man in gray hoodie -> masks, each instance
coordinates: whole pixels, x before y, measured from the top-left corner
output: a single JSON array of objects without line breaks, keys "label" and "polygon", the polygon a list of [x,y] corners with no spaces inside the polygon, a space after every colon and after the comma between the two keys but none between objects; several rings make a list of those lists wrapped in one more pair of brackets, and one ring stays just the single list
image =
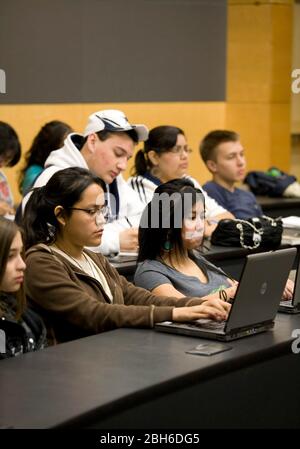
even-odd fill
[{"label": "man in gray hoodie", "polygon": [[[123,112],[118,110],[103,110],[94,113],[89,116],[88,122],[83,134],[70,133],[65,140],[63,147],[50,153],[45,163],[45,169],[35,182],[34,187],[40,187],[45,185],[55,172],[70,167],[78,167],[87,168],[106,182],[107,186],[110,215],[108,222],[105,226],[101,245],[94,251],[99,251],[106,255],[118,253],[120,251],[136,251],[138,243],[138,226],[144,206],[140,201],[136,192],[128,186],[121,173],[126,169],[128,161],[132,157],[135,145],[140,141],[146,140],[148,136],[148,128],[144,125],[131,125]],[[30,193],[23,199],[23,211],[29,197]]]}]

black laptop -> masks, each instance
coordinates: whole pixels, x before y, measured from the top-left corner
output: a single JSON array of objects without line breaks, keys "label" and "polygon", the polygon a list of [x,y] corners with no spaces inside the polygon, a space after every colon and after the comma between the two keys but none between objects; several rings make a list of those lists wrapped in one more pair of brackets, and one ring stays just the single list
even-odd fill
[{"label": "black laptop", "polygon": [[294,288],[293,297],[291,300],[285,301],[281,301],[279,307],[279,312],[287,313],[292,314],[296,314],[300,313],[300,257],[296,273]]},{"label": "black laptop", "polygon": [[182,334],[198,337],[224,341],[228,341],[255,334],[271,329],[274,325],[274,319],[279,306],[287,279],[297,252],[296,247],[274,251],[249,255],[246,258],[241,277],[233,303],[227,321],[221,323],[211,320],[205,320],[201,319],[196,321],[185,323],[180,323],[167,321],[155,324],[155,329],[158,331]]}]

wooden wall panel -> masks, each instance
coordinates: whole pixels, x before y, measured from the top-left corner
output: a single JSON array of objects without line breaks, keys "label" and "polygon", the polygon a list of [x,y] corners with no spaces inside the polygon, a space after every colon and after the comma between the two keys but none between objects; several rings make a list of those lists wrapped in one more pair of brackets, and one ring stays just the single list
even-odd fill
[{"label": "wooden wall panel", "polygon": [[293,1],[229,1],[228,9],[227,86],[226,119],[226,127],[233,129],[240,133],[242,141],[247,149],[248,169],[258,169],[263,170],[275,164],[284,170],[290,171],[290,156],[291,152],[290,137],[290,98],[292,43]]},{"label": "wooden wall panel", "polygon": [[[144,123],[150,128],[163,124],[177,125],[185,131],[189,144],[194,150],[191,157],[190,174],[203,182],[209,178],[209,174],[201,160],[198,151],[199,143],[204,134],[212,129],[224,127],[225,119],[225,103],[221,102],[203,103],[173,103],[130,103],[58,104],[34,105],[0,105],[0,114],[1,120],[8,122],[17,130],[22,144],[23,154],[27,151],[34,136],[43,124],[54,119],[62,120],[69,124],[78,132],[83,132],[89,114],[101,109],[113,108],[123,110],[132,123]],[[20,200],[17,185],[18,172],[23,163],[22,160],[16,167],[4,169],[12,186],[16,201]],[[125,176],[127,177],[134,161],[130,160]]]}]

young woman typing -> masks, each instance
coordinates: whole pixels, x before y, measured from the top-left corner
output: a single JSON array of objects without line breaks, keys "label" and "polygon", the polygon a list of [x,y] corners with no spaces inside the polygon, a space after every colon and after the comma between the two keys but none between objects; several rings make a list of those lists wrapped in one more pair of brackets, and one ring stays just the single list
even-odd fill
[{"label": "young woman typing", "polygon": [[[156,189],[153,198],[143,213],[139,230],[139,247],[138,266],[134,279],[136,285],[147,289],[156,295],[167,295],[180,298],[187,296],[196,296],[206,300],[219,298],[228,301],[234,297],[238,283],[234,280],[228,277],[224,271],[210,263],[202,256],[200,250],[205,229],[205,198],[200,190],[194,187],[190,180],[180,178],[161,185]],[[283,295],[283,299],[287,300],[291,299],[293,291],[293,282],[288,279]]]},{"label": "young woman typing", "polygon": [[[237,283],[229,278],[223,271],[207,261],[197,250],[201,247],[204,234],[205,218],[205,199],[203,193],[192,184],[191,180],[180,178],[161,185],[156,189],[153,199],[148,205],[143,214],[139,231],[139,243],[140,247],[138,259],[139,264],[134,279],[135,284],[149,290],[156,295],[170,295],[180,298],[187,296],[197,296],[203,299],[229,299],[235,295]],[[153,227],[153,217],[157,219]],[[147,223],[149,216],[152,223]],[[169,207],[165,206],[169,203]]]},{"label": "young woman typing", "polygon": [[27,296],[44,318],[48,331],[48,338],[52,343],[66,341],[120,327],[153,327],[155,322],[167,320],[185,321],[206,317],[221,320],[227,317],[230,305],[218,299],[207,301],[197,298],[158,297],[127,282],[125,278],[120,276],[102,255],[90,252],[84,247],[100,245],[106,213],[105,196],[105,184],[87,170],[73,167],[57,172],[48,182],[45,187],[34,191],[26,207],[24,219],[27,251],[26,258],[27,269],[26,286]]}]

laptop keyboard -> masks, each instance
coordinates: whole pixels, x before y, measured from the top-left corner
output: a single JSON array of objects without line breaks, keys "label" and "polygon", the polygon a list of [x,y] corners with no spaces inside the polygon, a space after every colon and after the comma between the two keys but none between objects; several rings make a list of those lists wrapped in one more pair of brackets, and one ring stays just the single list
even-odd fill
[{"label": "laptop keyboard", "polygon": [[216,321],[208,319],[200,319],[193,322],[196,326],[202,328],[215,330],[219,330],[224,328],[226,322],[225,320],[221,321]]}]

